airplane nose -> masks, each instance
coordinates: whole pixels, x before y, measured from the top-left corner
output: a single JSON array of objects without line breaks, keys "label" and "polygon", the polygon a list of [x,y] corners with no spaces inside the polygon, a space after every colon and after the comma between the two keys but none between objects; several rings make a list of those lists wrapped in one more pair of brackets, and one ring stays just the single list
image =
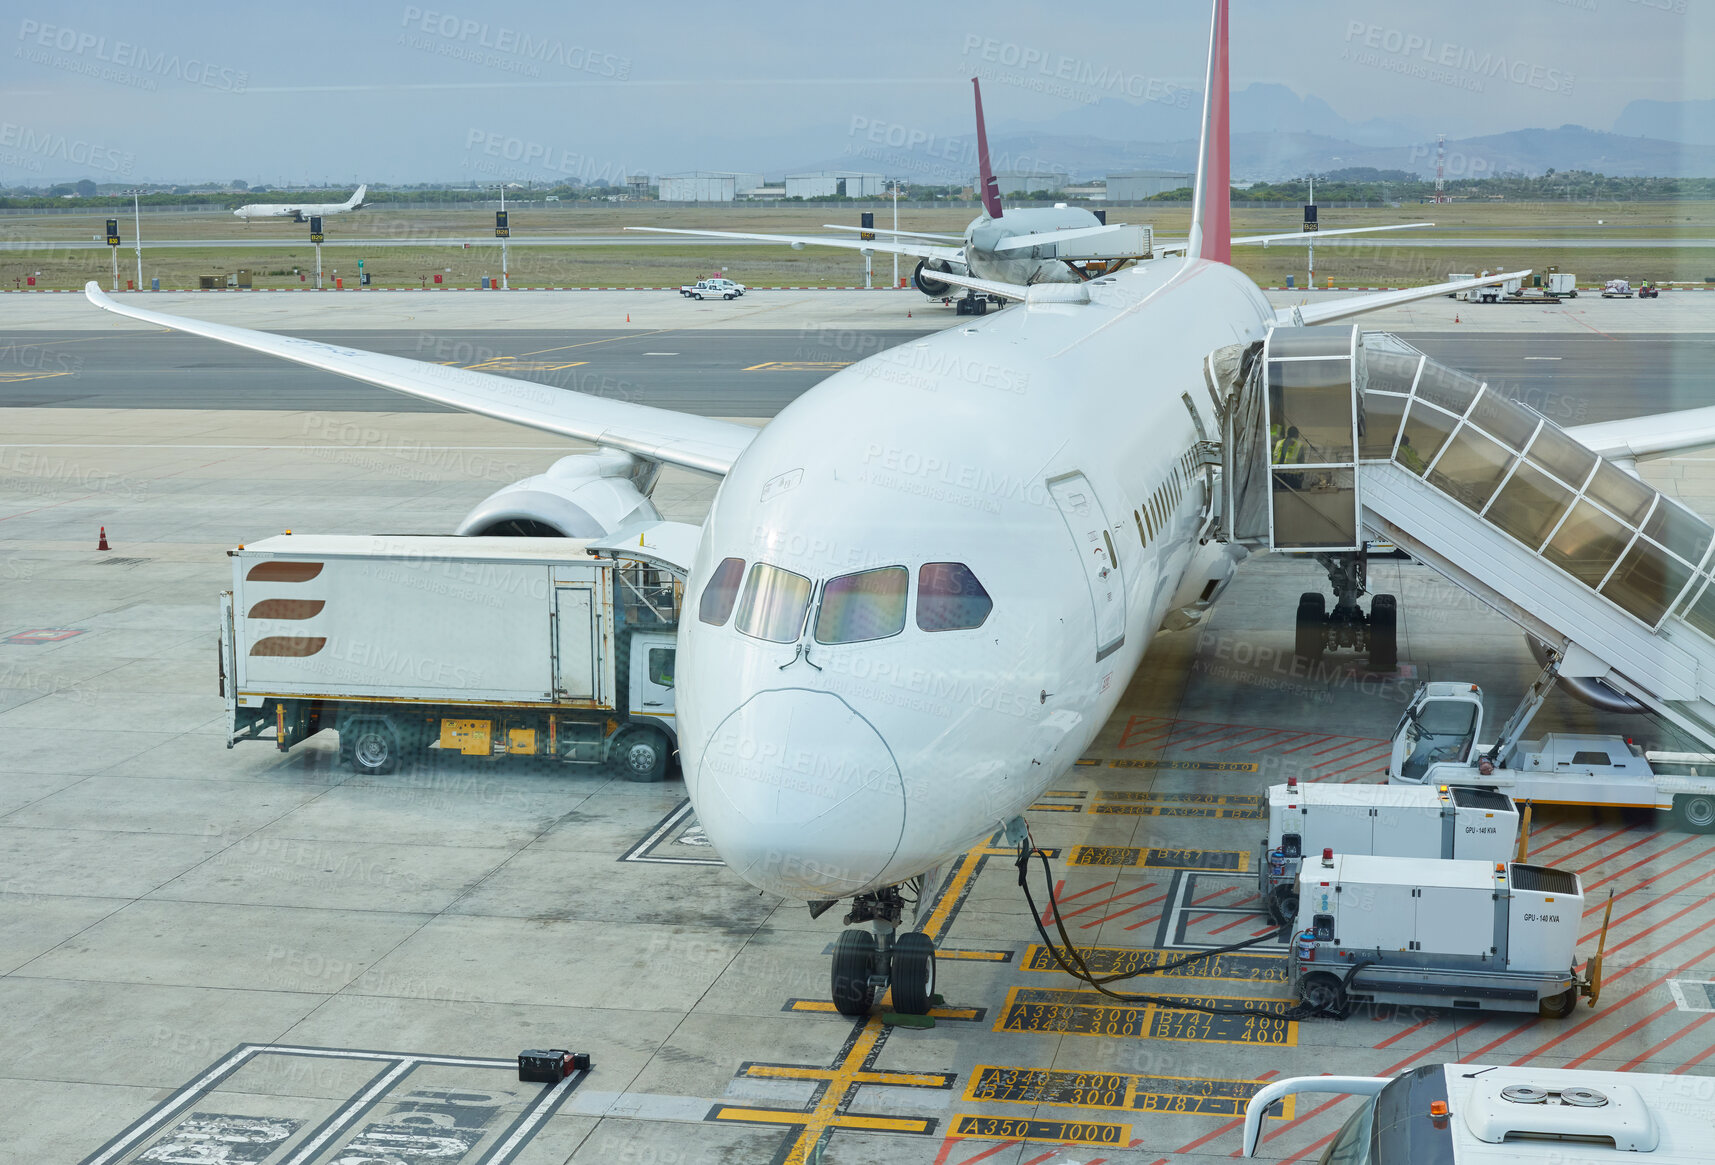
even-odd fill
[{"label": "airplane nose", "polygon": [[901,776],[889,747],[870,723],[834,694],[797,689],[759,693],[727,717],[711,736],[698,765],[696,812],[709,840],[728,865],[753,885],[784,897],[806,900],[844,897],[865,890],[890,862],[898,847],[905,823],[905,795]]}]

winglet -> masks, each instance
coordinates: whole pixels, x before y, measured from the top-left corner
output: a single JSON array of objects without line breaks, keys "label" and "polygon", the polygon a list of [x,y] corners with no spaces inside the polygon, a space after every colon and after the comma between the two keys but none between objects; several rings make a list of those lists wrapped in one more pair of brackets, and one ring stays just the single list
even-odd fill
[{"label": "winglet", "polygon": [[1228,0],[1214,0],[1198,168],[1188,254],[1229,265],[1231,259],[1229,93],[1228,48]]},{"label": "winglet", "polygon": [[998,185],[992,170],[988,146],[978,78],[973,77],[972,81],[975,100],[975,116],[979,167],[980,195],[986,213],[992,219],[999,219],[1004,215]]}]

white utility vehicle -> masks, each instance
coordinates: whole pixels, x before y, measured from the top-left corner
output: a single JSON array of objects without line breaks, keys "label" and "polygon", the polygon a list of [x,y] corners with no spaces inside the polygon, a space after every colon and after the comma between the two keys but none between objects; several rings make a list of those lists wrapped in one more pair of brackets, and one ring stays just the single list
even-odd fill
[{"label": "white utility vehicle", "polygon": [[1305,925],[1295,935],[1289,951],[1287,979],[1305,1004],[1320,1012],[1342,1013],[1350,1001],[1479,1010],[1525,1011],[1558,1018],[1571,1014],[1581,994],[1595,999],[1600,983],[1600,954],[1591,960],[1590,978],[1581,981],[1574,964],[1585,899],[1578,876],[1567,870],[1517,863],[1324,854],[1303,864],[1299,875],[1300,919]]},{"label": "white utility vehicle", "polygon": [[1279,923],[1297,916],[1299,871],[1304,860],[1329,848],[1335,853],[1435,859],[1459,859],[1505,862],[1517,853],[1519,816],[1512,799],[1491,789],[1468,787],[1319,783],[1299,785],[1295,779],[1268,789],[1268,830],[1258,861],[1259,894],[1270,917]]},{"label": "white utility vehicle", "polygon": [[1692,832],[1715,833],[1715,757],[1699,754],[1645,751],[1621,736],[1549,733],[1537,740],[1519,739],[1553,682],[1552,668],[1545,671],[1492,746],[1477,745],[1483,726],[1483,693],[1475,684],[1433,681],[1419,686],[1395,731],[1388,773],[1389,784],[1429,786],[1452,784],[1481,786],[1509,794],[1516,802],[1642,808],[1671,812],[1681,827]]},{"label": "white utility vehicle", "polygon": [[1324,1093],[1369,1097],[1346,1121],[1320,1159],[1326,1165],[1683,1165],[1706,1165],[1710,1161],[1715,1082],[1711,1077],[1547,1068],[1531,1065],[1435,1064],[1418,1067],[1393,1078],[1314,1076],[1272,1081],[1260,1088],[1246,1105],[1243,1154],[1255,1157],[1268,1109],[1285,1096]]},{"label": "white utility vehicle", "polygon": [[385,773],[429,747],[476,756],[522,755],[606,766],[633,780],[658,780],[665,774],[676,739],[673,683],[680,586],[663,572],[623,555],[597,557],[590,540],[556,538],[281,535],[232,550],[233,588],[222,595],[220,687],[229,711],[229,743],[271,739],[282,752],[324,728],[338,729],[341,759],[362,773]]},{"label": "white utility vehicle", "polygon": [[697,281],[694,285],[681,286],[680,291],[682,296],[700,300],[706,298],[718,298],[729,300],[742,296],[746,290],[745,286],[724,278],[711,278]]}]

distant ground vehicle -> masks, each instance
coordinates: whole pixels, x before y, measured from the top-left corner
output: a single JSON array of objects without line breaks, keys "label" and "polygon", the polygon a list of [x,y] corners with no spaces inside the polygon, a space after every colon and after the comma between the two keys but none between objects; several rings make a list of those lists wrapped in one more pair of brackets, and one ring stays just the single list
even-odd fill
[{"label": "distant ground vehicle", "polygon": [[1606,282],[1601,293],[1602,298],[1631,298],[1634,292],[1626,279],[1611,279]]},{"label": "distant ground vehicle", "polygon": [[730,300],[743,295],[746,290],[744,286],[726,278],[703,279],[692,285],[685,285],[680,288],[681,295],[695,299],[718,298]]},{"label": "distant ground vehicle", "polygon": [[1547,294],[1555,297],[1576,298],[1578,294],[1576,283],[1576,275],[1571,273],[1551,272],[1544,278],[1543,289]]},{"label": "distant ground vehicle", "polygon": [[[1478,303],[1499,303],[1510,297],[1518,297],[1522,287],[1522,279],[1512,278],[1501,283],[1472,288],[1455,294],[1455,298],[1465,302]],[[1471,276],[1455,275],[1449,279],[1471,278]],[[1488,275],[1486,270],[1482,275]]]},{"label": "distant ground vehicle", "polygon": [[1548,689],[1542,684],[1511,719],[1498,743],[1481,750],[1476,742],[1483,727],[1483,695],[1475,684],[1433,681],[1419,687],[1395,731],[1388,773],[1389,784],[1481,786],[1509,794],[1517,802],[1609,806],[1671,810],[1681,827],[1692,832],[1715,833],[1715,758],[1693,754],[1646,753],[1623,737],[1552,733],[1533,741],[1519,739]]},{"label": "distant ground vehicle", "polygon": [[1258,861],[1258,888],[1268,914],[1279,923],[1298,913],[1298,874],[1303,863],[1332,848],[1333,853],[1433,859],[1507,861],[1516,854],[1519,820],[1517,808],[1509,797],[1486,788],[1324,783],[1299,784],[1293,781],[1268,789],[1268,829]]},{"label": "distant ground vehicle", "polygon": [[1342,1013],[1349,1002],[1370,1002],[1480,1010],[1528,1011],[1556,1019],[1570,1015],[1581,995],[1596,999],[1600,985],[1600,954],[1592,957],[1588,979],[1580,979],[1574,964],[1585,899],[1579,879],[1572,871],[1518,863],[1327,854],[1305,862],[1299,873],[1300,929],[1288,952],[1288,981],[1303,1001],[1320,1012]]},{"label": "distant ground vehicle", "polygon": [[644,564],[594,556],[589,540],[515,537],[393,537],[281,535],[232,550],[233,590],[222,593],[221,687],[230,715],[229,747],[243,740],[273,740],[282,752],[324,728],[338,729],[341,758],[359,772],[382,774],[431,747],[472,756],[522,755],[609,766],[631,780],[658,780],[665,774],[676,739],[673,681],[679,601],[678,583]]},{"label": "distant ground vehicle", "polygon": [[1341,1165],[1482,1165],[1502,1160],[1520,1165],[1564,1165],[1573,1159],[1584,1165],[1689,1165],[1709,1159],[1708,1077],[1514,1065],[1426,1064],[1391,1079],[1344,1076],[1297,1077],[1266,1083],[1249,1100],[1244,1115],[1243,1154],[1254,1157],[1268,1109],[1283,1097],[1310,1092],[1368,1096],[1343,1124],[1320,1160]]},{"label": "distant ground vehicle", "polygon": [[1659,298],[1659,289],[1653,282],[1645,281],[1639,288],[1637,292],[1638,298]]}]

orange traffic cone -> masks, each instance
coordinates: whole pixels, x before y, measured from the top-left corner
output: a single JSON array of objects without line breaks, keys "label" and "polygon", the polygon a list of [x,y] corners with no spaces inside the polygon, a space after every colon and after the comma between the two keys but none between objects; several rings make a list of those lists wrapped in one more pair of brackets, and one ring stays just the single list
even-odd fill
[{"label": "orange traffic cone", "polygon": [[1460,323],[1460,316],[1456,313],[1455,319],[1454,323]]},{"label": "orange traffic cone", "polygon": [[100,527],[100,533],[97,551],[108,551],[110,548],[105,531],[105,526]]},{"label": "orange traffic cone", "polygon": [[627,324],[631,322],[629,313],[627,313],[626,320]]}]

